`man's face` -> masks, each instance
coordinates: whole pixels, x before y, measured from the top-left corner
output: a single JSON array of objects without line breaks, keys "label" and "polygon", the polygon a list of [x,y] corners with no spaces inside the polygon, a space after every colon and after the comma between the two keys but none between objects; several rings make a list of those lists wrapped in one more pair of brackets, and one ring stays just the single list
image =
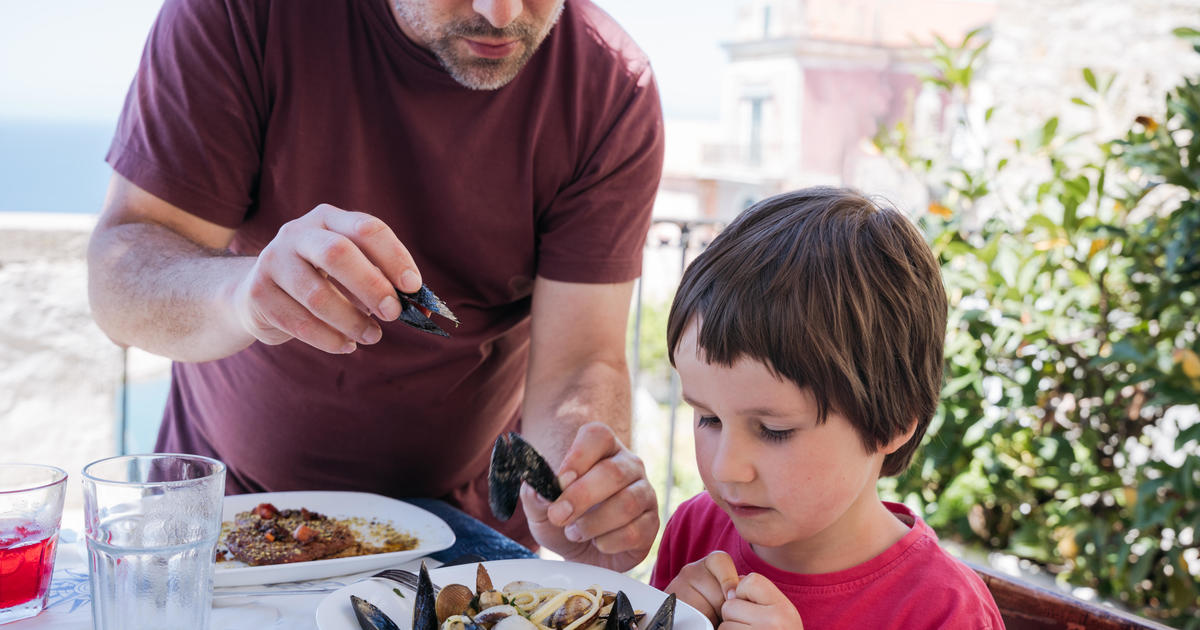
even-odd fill
[{"label": "man's face", "polygon": [[481,90],[498,89],[512,80],[533,54],[560,16],[565,0],[393,0],[394,15],[401,29],[411,40],[434,53],[455,80],[466,87]]}]

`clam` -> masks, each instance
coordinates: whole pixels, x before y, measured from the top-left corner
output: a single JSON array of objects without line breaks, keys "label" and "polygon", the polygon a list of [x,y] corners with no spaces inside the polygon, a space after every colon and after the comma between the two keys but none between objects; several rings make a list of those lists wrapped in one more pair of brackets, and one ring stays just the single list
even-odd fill
[{"label": "clam", "polygon": [[502,604],[485,608],[473,617],[476,622],[485,626],[495,624],[506,618],[520,615],[519,611],[515,608],[506,604]]},{"label": "clam", "polygon": [[444,623],[449,617],[463,614],[468,608],[475,595],[468,586],[457,584],[451,584],[442,588],[436,597],[435,604],[436,617],[439,623]]}]

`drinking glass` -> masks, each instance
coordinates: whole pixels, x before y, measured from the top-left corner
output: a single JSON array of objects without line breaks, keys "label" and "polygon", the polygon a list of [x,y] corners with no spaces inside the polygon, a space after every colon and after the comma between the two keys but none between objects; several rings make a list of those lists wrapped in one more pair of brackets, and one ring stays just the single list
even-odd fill
[{"label": "drinking glass", "polygon": [[207,457],[178,454],[116,456],[91,463],[82,470],[86,540],[90,558],[90,580],[94,626],[95,630],[182,629],[207,629],[211,605],[215,548],[220,533],[225,464]]},{"label": "drinking glass", "polygon": [[67,478],[66,472],[56,467],[42,465],[0,463],[0,624],[35,616],[44,609],[52,575]]}]

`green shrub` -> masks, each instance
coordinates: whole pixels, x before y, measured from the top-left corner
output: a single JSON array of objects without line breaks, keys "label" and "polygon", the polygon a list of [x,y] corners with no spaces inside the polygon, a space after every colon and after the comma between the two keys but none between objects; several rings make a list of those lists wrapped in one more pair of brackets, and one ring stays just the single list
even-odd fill
[{"label": "green shrub", "polygon": [[[973,168],[951,161],[949,147],[954,138],[987,136],[994,111],[972,120],[970,83],[987,43],[976,44],[974,32],[957,48],[941,43],[933,59],[938,74],[927,78],[961,115],[942,138],[913,140],[903,125],[880,131],[875,144],[923,181],[930,194],[930,212],[919,220],[940,260],[951,305],[943,402],[909,473],[885,486],[886,491],[920,509],[942,536],[1033,560],[1072,584],[1094,588],[1101,597],[1121,601],[1140,614],[1185,628],[1200,628],[1200,530],[1200,422],[1195,422],[1200,380],[1200,81],[1186,80],[1167,96],[1164,119],[1141,116],[1121,140],[1098,139],[1088,133],[1062,138],[1057,117],[1046,120],[1029,139],[980,148]],[[1078,107],[1096,107],[1106,98],[1113,79],[1083,70],[1089,93],[1071,100]],[[1180,28],[1177,34],[1193,38],[1197,32]]]}]

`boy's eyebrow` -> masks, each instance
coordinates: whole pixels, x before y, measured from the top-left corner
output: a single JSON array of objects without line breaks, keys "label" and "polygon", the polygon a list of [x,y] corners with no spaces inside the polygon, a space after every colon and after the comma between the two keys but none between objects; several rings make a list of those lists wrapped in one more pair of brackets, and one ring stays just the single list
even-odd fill
[{"label": "boy's eyebrow", "polygon": [[[744,416],[763,417],[781,417],[789,415],[773,408],[765,407],[757,407],[741,410],[738,414]],[[699,407],[707,409],[704,403],[696,401],[690,397],[687,393],[681,391],[681,399],[692,407]]]}]

